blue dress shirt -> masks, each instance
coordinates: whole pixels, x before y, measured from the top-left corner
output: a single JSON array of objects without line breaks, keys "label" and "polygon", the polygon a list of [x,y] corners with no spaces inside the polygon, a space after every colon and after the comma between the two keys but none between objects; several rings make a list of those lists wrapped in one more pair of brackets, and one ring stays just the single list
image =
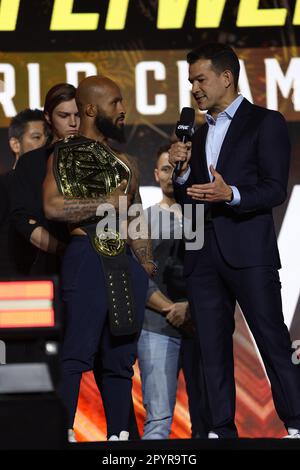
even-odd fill
[{"label": "blue dress shirt", "polygon": [[[210,171],[210,165],[216,168],[221,148],[227,132],[234,116],[244,98],[240,94],[223,112],[219,113],[215,120],[208,112],[205,116],[209,127],[206,140],[206,157],[209,176],[211,181],[213,181],[213,176]],[[238,190],[235,186],[230,186],[233,192],[233,201],[226,203],[232,206],[240,204],[240,194]],[[186,172],[183,176],[175,178],[178,184],[184,184],[187,180],[190,174],[190,168],[189,166]]]}]

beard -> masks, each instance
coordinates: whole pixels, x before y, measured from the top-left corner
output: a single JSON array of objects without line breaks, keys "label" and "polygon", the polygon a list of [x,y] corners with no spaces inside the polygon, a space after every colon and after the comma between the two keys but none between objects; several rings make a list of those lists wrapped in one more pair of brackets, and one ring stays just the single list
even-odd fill
[{"label": "beard", "polygon": [[98,111],[95,121],[95,125],[98,131],[102,133],[105,137],[115,140],[120,143],[125,143],[126,141],[124,129],[124,126],[120,127],[113,123],[112,119],[103,114],[102,114]]},{"label": "beard", "polygon": [[170,198],[174,198],[174,189],[172,183],[171,185],[167,184],[165,186],[161,187],[163,194]]}]

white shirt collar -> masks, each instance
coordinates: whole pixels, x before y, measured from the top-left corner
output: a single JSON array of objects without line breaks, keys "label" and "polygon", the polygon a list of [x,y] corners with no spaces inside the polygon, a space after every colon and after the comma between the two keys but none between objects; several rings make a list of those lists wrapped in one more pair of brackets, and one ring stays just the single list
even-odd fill
[{"label": "white shirt collar", "polygon": [[[238,95],[238,97],[222,112],[217,116],[217,120],[218,118],[219,117],[226,117],[231,120],[232,120],[236,112],[244,98],[242,95]],[[207,112],[205,116],[206,120],[209,125],[214,125],[216,124],[216,120]]]}]

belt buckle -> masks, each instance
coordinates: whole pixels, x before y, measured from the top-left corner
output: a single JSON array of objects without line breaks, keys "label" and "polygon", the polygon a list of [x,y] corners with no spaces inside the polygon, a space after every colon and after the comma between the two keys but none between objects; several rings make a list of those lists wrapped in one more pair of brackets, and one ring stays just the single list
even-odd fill
[{"label": "belt buckle", "polygon": [[125,241],[120,237],[120,233],[116,231],[110,230],[106,230],[95,235],[94,240],[94,244],[97,252],[101,254],[106,256],[113,257],[119,255],[124,249],[125,245]]}]

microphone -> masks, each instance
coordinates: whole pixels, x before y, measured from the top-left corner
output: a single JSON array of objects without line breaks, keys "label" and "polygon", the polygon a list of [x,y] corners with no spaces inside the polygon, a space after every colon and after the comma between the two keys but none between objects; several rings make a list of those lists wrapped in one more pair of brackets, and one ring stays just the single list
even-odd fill
[{"label": "microphone", "polygon": [[[192,107],[184,107],[181,112],[179,121],[177,121],[175,132],[176,136],[177,136],[183,144],[191,140],[194,133],[194,129],[195,111]],[[178,176],[182,168],[184,161],[179,161],[176,165],[174,171],[175,175]]]}]

